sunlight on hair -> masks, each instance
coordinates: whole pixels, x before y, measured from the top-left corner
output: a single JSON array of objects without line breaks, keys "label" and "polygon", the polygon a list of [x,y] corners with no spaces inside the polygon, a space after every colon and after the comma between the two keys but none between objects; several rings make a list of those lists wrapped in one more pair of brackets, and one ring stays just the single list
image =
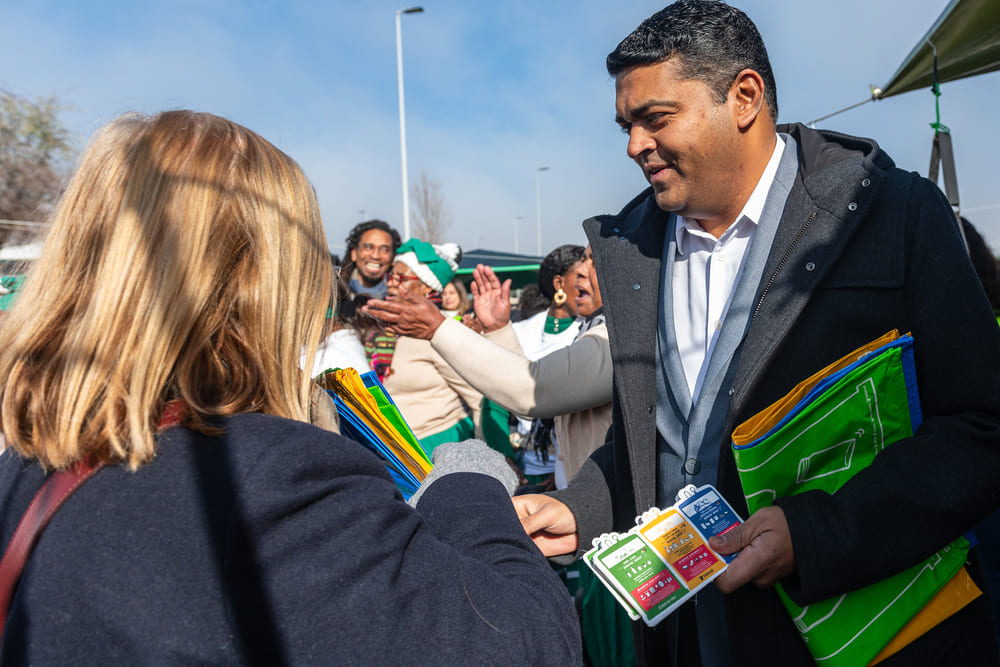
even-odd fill
[{"label": "sunlight on hair", "polygon": [[298,364],[304,346],[310,368],[334,296],[327,245],[313,188],[295,162],[252,131],[217,116],[174,110],[150,117],[131,113],[114,120],[93,139],[55,212],[44,248],[15,305],[0,325],[6,347],[0,353],[0,428],[15,451],[60,469],[89,454],[137,467],[154,456],[153,437],[165,402],[181,397],[189,408],[185,424],[210,433],[212,417],[256,411],[307,421],[310,383]]}]

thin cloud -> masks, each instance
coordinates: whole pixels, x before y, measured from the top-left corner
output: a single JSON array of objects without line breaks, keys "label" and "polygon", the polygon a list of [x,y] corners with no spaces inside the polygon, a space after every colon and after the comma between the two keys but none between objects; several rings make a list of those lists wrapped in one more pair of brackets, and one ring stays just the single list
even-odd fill
[{"label": "thin cloud", "polygon": [[[397,2],[238,2],[231,0],[69,4],[50,2],[0,4],[0,54],[6,65],[0,85],[23,95],[57,94],[77,109],[63,114],[67,123],[83,137],[121,111],[186,107],[223,114],[254,129],[300,161],[317,187],[331,245],[338,244],[362,213],[402,226],[394,19]],[[635,25],[667,3],[663,0],[627,4],[519,1],[489,4],[434,0],[424,14],[403,18],[410,177],[425,171],[440,182],[454,215],[453,235],[464,246],[480,243],[511,251],[513,218],[522,216],[526,233],[535,221],[535,168],[552,167],[542,177],[543,241],[546,248],[581,238],[580,220],[596,213],[614,212],[646,184],[624,153],[624,140],[612,124],[614,87],[603,67],[604,57]],[[768,46],[777,77],[782,121],[807,121],[865,98],[868,84],[884,84],[944,7],[947,0],[852,0],[785,3],[754,0],[738,4],[757,22]],[[943,85],[942,119],[953,131],[963,205],[977,209],[971,217],[990,242],[1000,248],[1000,210],[994,184],[1000,141],[991,112],[1000,101],[999,73]],[[876,138],[902,167],[926,174],[934,116],[933,96],[917,91],[865,106],[821,123],[825,127]]]}]

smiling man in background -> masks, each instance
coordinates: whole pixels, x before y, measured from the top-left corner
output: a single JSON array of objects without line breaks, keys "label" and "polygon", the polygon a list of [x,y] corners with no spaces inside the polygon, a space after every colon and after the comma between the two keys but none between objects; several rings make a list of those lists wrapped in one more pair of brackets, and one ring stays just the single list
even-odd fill
[{"label": "smiling man in background", "polygon": [[373,219],[356,225],[345,239],[347,266],[350,272],[348,285],[351,296],[365,295],[381,299],[385,299],[387,287],[383,278],[392,265],[396,251],[402,243],[398,232],[387,223],[381,220]]},{"label": "smiling man in background", "polygon": [[[616,80],[616,120],[628,136],[627,151],[651,185],[615,216],[599,216],[583,223],[593,250],[609,328],[615,387],[611,441],[593,455],[567,489],[548,495],[515,497],[525,528],[546,555],[580,555],[601,532],[629,530],[638,512],[673,504],[677,492],[687,484],[714,484],[744,517],[748,514],[730,445],[734,427],[761,411],[813,373],[892,329],[912,333],[924,420],[912,437],[897,441],[833,494],[813,491],[778,499],[712,545],[723,553],[741,552],[717,582],[653,629],[635,623],[639,663],[675,665],[813,665],[813,660],[773,587],[777,581],[798,605],[809,605],[879,581],[932,555],[1000,505],[1000,334],[957,232],[953,213],[935,183],[899,169],[874,141],[793,125],[776,126],[778,105],[772,68],[758,30],[746,15],[723,2],[678,1],[646,20],[607,57],[607,70]],[[887,665],[998,664],[987,600],[983,595],[880,664]],[[978,582],[982,578],[974,550],[969,570]]]}]

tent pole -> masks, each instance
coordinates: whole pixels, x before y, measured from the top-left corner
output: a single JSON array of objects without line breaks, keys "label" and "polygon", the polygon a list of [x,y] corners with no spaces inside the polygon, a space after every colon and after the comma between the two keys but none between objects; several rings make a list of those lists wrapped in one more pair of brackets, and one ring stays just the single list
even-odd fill
[{"label": "tent pole", "polygon": [[950,204],[955,210],[955,222],[959,233],[968,254],[970,252],[969,247],[960,218],[960,202],[951,133],[950,128],[941,123],[940,108],[940,100],[941,96],[938,73],[937,49],[933,42],[927,40],[933,51],[933,80],[931,91],[935,98],[935,105],[936,121],[930,125],[934,130],[934,136],[932,142],[931,162],[928,173],[928,178],[937,183],[939,163],[943,168],[944,174],[944,190]]}]

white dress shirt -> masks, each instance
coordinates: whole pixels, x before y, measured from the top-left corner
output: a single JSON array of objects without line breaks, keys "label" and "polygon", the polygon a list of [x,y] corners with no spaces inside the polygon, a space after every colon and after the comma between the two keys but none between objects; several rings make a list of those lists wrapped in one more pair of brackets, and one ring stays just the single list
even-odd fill
[{"label": "white dress shirt", "polygon": [[710,357],[728,309],[732,293],[742,271],[743,261],[750,246],[785,145],[778,135],[774,150],[757,184],[736,220],[718,239],[703,230],[695,221],[678,216],[676,228],[676,254],[672,277],[673,317],[678,349],[694,405],[699,396]]}]

